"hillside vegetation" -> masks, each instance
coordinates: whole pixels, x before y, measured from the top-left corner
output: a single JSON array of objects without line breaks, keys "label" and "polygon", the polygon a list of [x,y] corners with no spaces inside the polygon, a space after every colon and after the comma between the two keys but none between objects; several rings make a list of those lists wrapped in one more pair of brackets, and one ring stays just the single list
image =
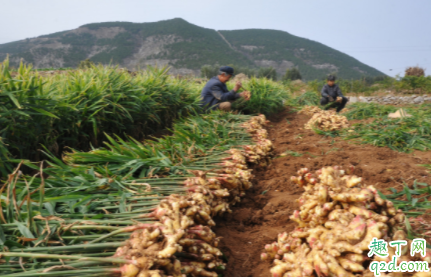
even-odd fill
[{"label": "hillside vegetation", "polygon": [[198,75],[202,66],[207,65],[213,66],[217,64],[232,64],[239,67],[256,69],[273,67],[281,77],[287,69],[298,68],[305,80],[319,79],[331,72],[337,72],[339,77],[349,79],[358,79],[363,76],[381,76],[385,74],[373,68],[368,66],[345,54],[319,43],[292,35],[284,31],[252,29],[248,30],[220,31],[204,28],[191,24],[180,18],[169,20],[150,23],[111,22],[87,24],[76,29],[0,45],[0,60],[5,59],[9,54],[12,66],[18,66],[20,59],[33,64],[35,68],[58,67],[76,67],[81,60],[90,59],[95,63],[110,64],[118,64],[123,67],[133,70],[144,68],[148,65],[171,66],[173,74],[193,74]]},{"label": "hillside vegetation", "polygon": [[[224,37],[235,47],[246,53],[250,57],[255,60],[268,61],[279,61],[286,63],[291,62],[299,69],[301,73],[307,80],[320,78],[323,72],[328,74],[333,72],[337,72],[339,77],[347,79],[356,79],[362,75],[374,76],[385,75],[375,69],[370,67],[343,53],[317,42],[295,36],[283,31],[251,29],[249,30],[221,31]],[[278,68],[283,67],[281,64],[263,62],[263,64]],[[246,46],[255,46],[250,48]]]}]

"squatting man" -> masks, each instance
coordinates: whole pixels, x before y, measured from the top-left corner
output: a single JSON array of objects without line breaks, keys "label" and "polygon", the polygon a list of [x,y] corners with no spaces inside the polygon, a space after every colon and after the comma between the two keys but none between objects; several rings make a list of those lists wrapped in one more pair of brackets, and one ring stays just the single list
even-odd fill
[{"label": "squatting man", "polygon": [[337,113],[341,111],[345,106],[348,101],[349,100],[345,97],[344,97],[339,86],[335,83],[336,77],[330,74],[327,78],[327,84],[324,85],[321,91],[322,99],[321,97],[320,104],[323,106],[325,106],[325,110],[332,108],[336,108]]},{"label": "squatting man", "polygon": [[228,91],[226,84],[231,78],[234,73],[234,69],[228,66],[224,66],[219,69],[219,74],[208,81],[205,86],[202,90],[201,95],[201,101],[200,106],[206,111],[213,110],[217,110],[231,111],[231,103],[239,98],[244,98],[247,102],[250,98],[250,92],[246,91],[240,93],[236,93],[242,86],[241,82],[238,81],[235,86],[231,91]]}]

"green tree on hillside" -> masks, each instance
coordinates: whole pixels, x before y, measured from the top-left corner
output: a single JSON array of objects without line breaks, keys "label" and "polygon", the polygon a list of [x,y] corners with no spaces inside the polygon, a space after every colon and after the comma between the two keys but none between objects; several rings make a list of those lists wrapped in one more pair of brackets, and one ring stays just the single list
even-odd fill
[{"label": "green tree on hillside", "polygon": [[293,68],[291,69],[287,69],[285,75],[283,77],[283,81],[287,81],[302,80],[302,77],[299,70],[297,68]]},{"label": "green tree on hillside", "polygon": [[219,70],[220,66],[218,65],[211,66],[209,65],[205,65],[201,67],[201,77],[204,78],[208,78],[208,79],[218,75]]},{"label": "green tree on hillside", "polygon": [[234,75],[236,75],[242,73],[249,77],[257,76],[256,75],[256,70],[252,68],[246,67],[233,67],[235,72]]},{"label": "green tree on hillside", "polygon": [[277,74],[276,70],[272,67],[268,67],[270,68],[260,68],[258,72],[257,77],[262,78],[262,77],[265,78],[272,80],[277,80]]},{"label": "green tree on hillside", "polygon": [[[201,77],[206,78],[210,78],[215,76],[218,75],[219,71],[220,65],[217,64],[213,66],[207,65],[201,67]],[[248,67],[244,67],[238,66],[231,64],[227,65],[230,66],[235,69],[234,70],[234,76],[238,74],[242,73],[248,76],[249,77],[256,76],[256,70],[252,68]]]}]

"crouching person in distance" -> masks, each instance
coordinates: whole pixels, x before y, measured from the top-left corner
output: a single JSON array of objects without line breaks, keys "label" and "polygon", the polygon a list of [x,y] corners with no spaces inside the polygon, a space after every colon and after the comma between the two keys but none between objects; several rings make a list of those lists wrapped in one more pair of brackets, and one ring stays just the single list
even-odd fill
[{"label": "crouching person in distance", "polygon": [[332,108],[336,108],[337,113],[341,111],[345,106],[348,101],[349,100],[345,97],[344,97],[339,87],[335,82],[336,78],[332,75],[327,76],[327,84],[322,87],[321,93],[322,97],[319,103],[323,106],[325,106],[325,110]]},{"label": "crouching person in distance", "polygon": [[233,68],[228,66],[224,66],[219,69],[219,74],[208,81],[203,89],[201,93],[201,102],[200,104],[204,111],[215,110],[220,109],[218,110],[231,111],[231,103],[242,96],[245,100],[249,100],[250,96],[249,92],[236,93],[242,86],[241,82],[237,82],[233,90],[228,91],[226,84],[231,78],[234,72]]}]

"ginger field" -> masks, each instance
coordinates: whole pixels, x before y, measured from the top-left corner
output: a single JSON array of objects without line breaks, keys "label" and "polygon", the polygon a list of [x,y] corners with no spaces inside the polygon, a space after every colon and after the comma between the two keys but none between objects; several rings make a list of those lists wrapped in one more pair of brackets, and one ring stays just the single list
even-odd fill
[{"label": "ginger field", "polygon": [[[370,275],[367,253],[372,236],[386,240],[424,238],[430,243],[429,211],[431,155],[431,121],[428,104],[403,107],[412,117],[392,119],[387,118],[398,107],[359,103],[351,104],[339,115],[317,108],[319,97],[315,91],[296,92],[287,84],[256,78],[244,82],[244,89],[252,91],[250,102],[239,101],[234,104],[235,112],[199,113],[198,98],[202,84],[191,79],[175,78],[167,75],[166,69],[152,69],[132,75],[118,68],[96,67],[50,75],[40,75],[24,65],[12,75],[6,60],[1,67],[0,81],[1,163],[2,184],[0,191],[0,276],[74,276],[175,277],[334,276]],[[400,259],[431,262],[430,256],[409,256],[404,252]]]},{"label": "ginger field", "polygon": [[[299,185],[290,178],[298,175],[298,169],[307,168],[311,174],[325,167],[340,166],[349,174],[349,169],[354,166],[353,174],[362,178],[363,187],[373,186],[382,194],[382,198],[392,201],[396,210],[401,209],[409,220],[411,228],[403,222],[393,229],[405,229],[406,239],[424,237],[430,242],[429,212],[430,206],[430,181],[431,175],[427,168],[420,165],[431,163],[431,153],[427,151],[415,151],[408,153],[393,150],[388,147],[382,147],[345,140],[342,136],[325,136],[303,128],[312,116],[301,113],[286,111],[270,118],[271,122],[268,128],[269,136],[274,145],[275,155],[271,165],[266,168],[255,168],[256,178],[247,198],[225,219],[218,220],[215,232],[222,237],[221,249],[229,258],[226,276],[281,276],[280,271],[291,275],[297,269],[282,264],[299,265],[301,261],[305,263],[307,257],[301,258],[297,256],[295,264],[283,257],[284,253],[299,255],[300,251],[293,248],[286,251],[280,243],[283,239],[292,246],[295,242],[288,242],[287,235],[301,238],[302,242],[313,250],[312,245],[304,232],[311,229],[309,219],[304,215],[315,216],[317,212],[301,213],[301,218],[295,219],[295,211],[303,211],[309,202],[309,194],[303,185]],[[314,269],[317,261],[321,261],[324,270],[325,261],[308,257]],[[337,193],[320,205],[331,203],[330,199],[336,199],[341,195]],[[279,262],[274,262],[274,245],[277,250]],[[369,210],[381,216],[382,211],[377,208]],[[344,223],[343,233],[349,231],[349,225]],[[371,272],[358,271],[354,274],[367,275]],[[343,253],[343,257],[353,252],[358,249],[353,249]],[[369,262],[359,262],[365,269]],[[322,226],[331,230],[328,226],[326,219]],[[338,242],[334,241],[333,247],[339,247]],[[352,275],[351,271],[341,267],[347,272]],[[319,178],[319,183],[325,183]],[[317,273],[313,270],[311,276]],[[338,267],[338,271],[345,272]],[[355,243],[361,242],[360,238]]]}]

